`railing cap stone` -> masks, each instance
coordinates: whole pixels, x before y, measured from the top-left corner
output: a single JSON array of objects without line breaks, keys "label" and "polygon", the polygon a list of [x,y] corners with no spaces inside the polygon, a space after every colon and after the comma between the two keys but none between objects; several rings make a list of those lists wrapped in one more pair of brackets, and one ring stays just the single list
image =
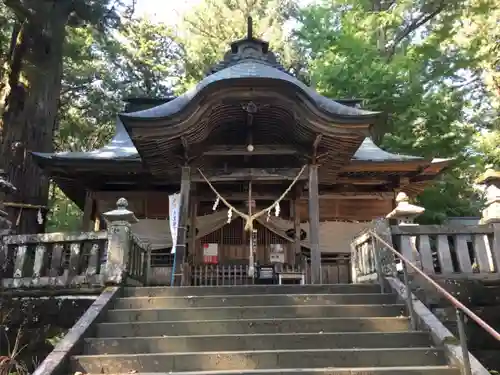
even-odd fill
[{"label": "railing cap stone", "polygon": [[476,181],[477,184],[484,185],[495,185],[500,186],[500,171],[496,171],[492,169],[489,169],[479,177]]}]

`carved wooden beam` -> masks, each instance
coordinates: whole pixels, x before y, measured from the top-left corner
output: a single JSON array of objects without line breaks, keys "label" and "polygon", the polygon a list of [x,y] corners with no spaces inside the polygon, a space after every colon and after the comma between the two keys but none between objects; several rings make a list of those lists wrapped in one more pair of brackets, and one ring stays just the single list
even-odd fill
[{"label": "carved wooden beam", "polygon": [[395,173],[412,172],[416,173],[423,163],[428,163],[420,160],[414,161],[410,160],[403,162],[397,162],[399,161],[391,162],[387,161],[383,162],[367,161],[360,161],[354,160],[347,164],[341,169],[340,173],[355,172],[369,172],[388,173],[390,172]]},{"label": "carved wooden beam", "polygon": [[[274,168],[270,169],[254,168],[242,168],[240,169],[214,169],[203,170],[204,175],[212,182],[231,182],[244,180],[245,181],[249,180],[256,181],[279,181],[294,180],[300,171],[300,168]],[[204,182],[203,177],[197,172],[193,173],[192,181],[197,182]],[[302,180],[307,179],[307,173],[304,171],[299,179]]]},{"label": "carved wooden beam", "polygon": [[[341,200],[345,199],[356,200],[389,200],[394,199],[394,192],[377,192],[369,193],[347,192],[348,191],[340,193],[319,193],[319,199],[334,199]],[[219,192],[225,199],[237,201],[246,201],[248,198],[248,193],[244,192]],[[265,193],[257,192],[252,192],[252,199],[257,200],[275,200],[283,193],[277,191],[276,193],[264,192]],[[198,195],[199,201],[214,201],[214,194],[209,192],[205,192]],[[308,199],[307,192],[302,192],[300,196],[296,199]],[[291,199],[294,195],[291,193],[287,199]]]},{"label": "carved wooden beam", "polygon": [[207,148],[203,153],[204,156],[235,156],[244,155],[242,156],[251,155],[293,155],[298,154],[301,152],[295,148],[289,146],[277,145],[253,145],[254,148],[252,152],[247,149],[247,145],[236,145],[232,146],[228,145],[215,145]]},{"label": "carved wooden beam", "polygon": [[339,177],[334,181],[338,184],[360,185],[378,185],[387,184],[393,182],[389,179],[379,178],[355,178],[343,177]]}]

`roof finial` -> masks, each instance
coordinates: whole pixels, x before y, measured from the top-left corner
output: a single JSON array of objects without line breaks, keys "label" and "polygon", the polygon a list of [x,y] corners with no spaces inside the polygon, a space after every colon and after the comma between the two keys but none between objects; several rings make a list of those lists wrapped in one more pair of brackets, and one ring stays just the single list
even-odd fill
[{"label": "roof finial", "polygon": [[247,39],[253,39],[253,20],[251,16],[247,16]]}]

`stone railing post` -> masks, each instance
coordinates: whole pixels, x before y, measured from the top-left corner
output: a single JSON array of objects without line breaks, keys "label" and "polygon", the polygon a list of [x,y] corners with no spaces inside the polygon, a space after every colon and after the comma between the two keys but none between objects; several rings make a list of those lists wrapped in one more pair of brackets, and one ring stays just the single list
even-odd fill
[{"label": "stone railing post", "polygon": [[128,203],[125,198],[121,198],[116,202],[117,208],[111,211],[104,213],[103,216],[107,222],[108,230],[108,241],[106,262],[105,271],[105,283],[119,284],[123,282],[128,269],[128,265],[130,246],[130,238],[131,224],[137,223],[138,221],[133,212],[127,209]]},{"label": "stone railing post", "polygon": [[475,183],[486,185],[485,192],[486,201],[484,210],[482,212],[481,224],[492,224],[494,232],[492,246],[492,253],[497,267],[500,267],[500,171],[495,171],[489,168]]},{"label": "stone railing post", "polygon": [[[413,221],[425,211],[425,208],[414,205],[409,202],[409,198],[405,192],[399,192],[396,198],[397,207],[386,216],[387,219],[395,219],[398,226],[419,226]],[[416,236],[401,236],[400,239],[399,248],[403,256],[404,256],[417,266],[421,268],[421,263],[419,253],[416,247]],[[400,267],[398,264],[398,271]]]},{"label": "stone railing post", "polygon": [[11,230],[12,223],[8,218],[8,214],[4,210],[4,203],[6,194],[15,192],[17,190],[7,179],[5,172],[2,170],[0,170],[0,237],[9,234]]}]

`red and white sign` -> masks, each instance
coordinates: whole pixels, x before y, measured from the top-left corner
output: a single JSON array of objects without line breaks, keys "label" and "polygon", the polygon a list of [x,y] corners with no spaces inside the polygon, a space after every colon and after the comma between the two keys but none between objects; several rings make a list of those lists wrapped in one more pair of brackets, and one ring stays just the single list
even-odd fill
[{"label": "red and white sign", "polygon": [[204,244],[203,245],[203,260],[205,264],[218,264],[218,244],[214,243],[206,243]]}]

